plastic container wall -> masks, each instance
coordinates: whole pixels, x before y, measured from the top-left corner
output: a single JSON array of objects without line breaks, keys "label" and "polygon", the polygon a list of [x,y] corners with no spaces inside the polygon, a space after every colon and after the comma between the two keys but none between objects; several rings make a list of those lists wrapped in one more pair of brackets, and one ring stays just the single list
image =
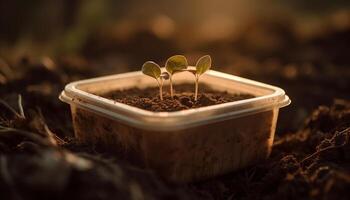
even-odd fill
[{"label": "plastic container wall", "polygon": [[[211,71],[200,80],[219,90],[225,90],[229,92],[242,92],[254,94],[256,98],[218,105],[183,111],[168,113],[154,113],[111,101],[92,94],[102,94],[111,90],[124,89],[137,86],[145,87],[157,84],[152,79],[142,75],[138,72],[105,77],[72,83],[66,87],[60,98],[71,105],[72,116],[76,137],[85,142],[98,144],[138,165],[153,169],[156,173],[169,180],[177,182],[188,182],[208,178],[222,174],[254,164],[268,157],[271,151],[278,115],[279,108],[290,103],[289,99],[280,88],[217,72]],[[176,80],[179,83],[194,81],[192,76],[183,75]]]}]

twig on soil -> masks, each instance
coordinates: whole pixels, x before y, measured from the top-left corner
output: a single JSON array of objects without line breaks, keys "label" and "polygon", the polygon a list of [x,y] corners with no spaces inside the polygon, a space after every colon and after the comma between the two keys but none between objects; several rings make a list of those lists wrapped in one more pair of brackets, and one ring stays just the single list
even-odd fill
[{"label": "twig on soil", "polygon": [[[320,154],[321,153],[322,153],[329,150],[336,149],[343,147],[348,143],[346,142],[345,142],[342,144],[333,146],[329,146],[319,150],[308,156],[298,163],[302,164],[301,165],[307,161],[308,160]],[[341,132],[345,132],[350,131],[350,128],[348,128],[344,130]]]},{"label": "twig on soil", "polygon": [[18,96],[18,105],[20,113],[21,116],[23,116],[21,117],[25,119],[26,117],[25,116],[23,107],[22,102],[22,97],[20,93]]},{"label": "twig on soil", "polygon": [[54,146],[50,143],[52,142],[47,142],[49,141],[42,138],[36,134],[32,132],[27,131],[14,128],[8,127],[7,127],[0,125],[0,136],[1,136],[5,133],[9,133],[13,134],[13,133],[30,139],[31,140],[41,145],[46,146]]},{"label": "twig on soil", "polygon": [[13,108],[5,101],[1,99],[0,100],[0,104],[2,104],[4,106],[17,117],[23,119],[25,119],[24,109],[23,108],[22,101],[22,97],[19,93],[18,98],[18,103],[19,111],[20,111],[19,113]]},{"label": "twig on soil", "polygon": [[318,151],[317,151],[303,159],[303,160],[298,163],[302,164],[306,162],[306,161],[326,151],[339,148],[344,146],[344,144],[340,145],[334,146],[329,146]]},{"label": "twig on soil", "polygon": [[12,197],[17,200],[21,200],[22,199],[19,195],[19,194],[16,189],[14,185],[14,183],[12,177],[10,176],[10,172],[8,170],[7,162],[7,158],[4,156],[0,156],[0,173],[3,178],[4,181],[9,187],[13,196]]},{"label": "twig on soil", "polygon": [[1,99],[0,100],[0,104],[2,104],[4,106],[11,112],[16,116],[20,118],[22,118],[22,116],[14,109],[5,101]]},{"label": "twig on soil", "polygon": [[42,121],[44,127],[44,131],[46,135],[48,138],[48,139],[52,145],[57,146],[58,144],[61,145],[67,143],[62,139],[60,138],[50,130],[45,121],[44,117],[40,108],[37,108],[38,112],[40,116],[40,118]]}]

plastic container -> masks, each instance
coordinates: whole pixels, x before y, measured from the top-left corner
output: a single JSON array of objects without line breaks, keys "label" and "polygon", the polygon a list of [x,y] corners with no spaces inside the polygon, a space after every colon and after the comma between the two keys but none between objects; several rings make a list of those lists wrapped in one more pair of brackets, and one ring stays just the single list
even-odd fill
[{"label": "plastic container", "polygon": [[[99,144],[126,157],[139,165],[152,169],[167,180],[178,182],[189,182],[212,177],[251,165],[267,158],[271,151],[279,109],[291,103],[283,90],[277,87],[212,70],[201,76],[200,82],[208,84],[217,90],[224,90],[230,92],[250,93],[258,97],[249,99],[194,109],[172,112],[153,112],[144,110],[104,98],[98,95],[114,90],[136,87],[143,88],[157,85],[156,81],[140,72],[133,72],[79,81],[68,84],[60,95],[60,99],[70,105],[76,137],[82,141]],[[174,83],[194,83],[194,75],[187,73],[182,73],[174,76]]]}]

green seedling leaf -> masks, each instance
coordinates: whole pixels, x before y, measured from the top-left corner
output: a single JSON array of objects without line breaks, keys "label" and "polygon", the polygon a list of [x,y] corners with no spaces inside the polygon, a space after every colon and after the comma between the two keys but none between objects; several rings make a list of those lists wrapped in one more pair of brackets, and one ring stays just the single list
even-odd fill
[{"label": "green seedling leaf", "polygon": [[147,75],[156,79],[160,78],[161,74],[161,69],[159,65],[154,62],[150,61],[148,61],[144,63],[142,67],[142,72],[146,75]]},{"label": "green seedling leaf", "polygon": [[148,61],[143,64],[142,69],[143,74],[147,75],[156,79],[157,82],[159,87],[159,91],[160,99],[163,100],[163,93],[162,89],[163,85],[163,81],[164,79],[162,75],[160,66],[154,62],[150,61]]},{"label": "green seedling leaf", "polygon": [[203,74],[208,70],[210,69],[211,65],[211,57],[208,55],[206,55],[202,57],[197,61],[196,66],[196,73],[198,76]]},{"label": "green seedling leaf", "polygon": [[171,57],[166,61],[166,69],[171,75],[178,71],[180,71],[186,69],[188,65],[186,57],[182,55],[175,55]]}]

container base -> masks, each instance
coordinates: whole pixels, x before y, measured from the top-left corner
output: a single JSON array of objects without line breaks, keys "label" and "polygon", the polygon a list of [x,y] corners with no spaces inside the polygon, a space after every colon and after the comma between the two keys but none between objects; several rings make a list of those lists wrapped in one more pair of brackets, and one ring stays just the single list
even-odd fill
[{"label": "container base", "polygon": [[197,181],[219,175],[249,166],[267,158],[271,151],[277,118],[278,113],[278,109],[263,112],[239,118],[231,119],[178,131],[148,131],[126,125],[122,123],[71,105],[75,133],[76,137],[81,141],[103,146],[106,150],[115,152],[118,156],[126,159],[135,165],[152,169],[157,174],[170,181],[177,182],[186,182]]}]

